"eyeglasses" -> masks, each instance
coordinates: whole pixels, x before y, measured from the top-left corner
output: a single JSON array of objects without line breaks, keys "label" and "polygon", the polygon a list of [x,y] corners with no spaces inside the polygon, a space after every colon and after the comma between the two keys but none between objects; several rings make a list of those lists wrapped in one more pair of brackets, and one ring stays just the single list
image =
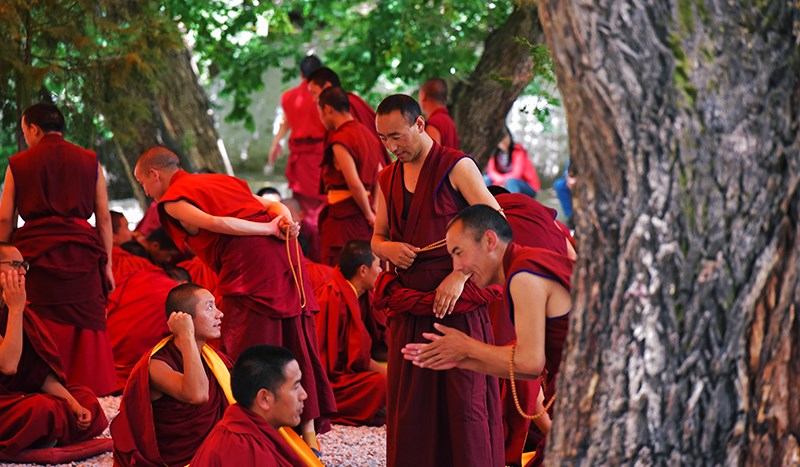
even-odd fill
[{"label": "eyeglasses", "polygon": [[30,263],[27,261],[0,261],[0,264],[8,264],[13,268],[23,268],[26,272],[28,271],[30,267]]}]

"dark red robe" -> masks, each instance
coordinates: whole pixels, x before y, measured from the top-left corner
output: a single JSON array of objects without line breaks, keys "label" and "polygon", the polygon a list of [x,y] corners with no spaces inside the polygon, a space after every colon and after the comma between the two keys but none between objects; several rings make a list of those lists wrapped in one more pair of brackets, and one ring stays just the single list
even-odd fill
[{"label": "dark red robe", "polygon": [[[486,304],[499,296],[497,291],[478,289],[468,280],[454,313],[442,319],[435,319],[431,307],[436,286],[452,271],[452,261],[444,246],[419,254],[411,268],[394,277],[386,272],[376,285],[375,307],[389,309],[388,391],[387,400],[387,463],[388,467],[401,466],[455,465],[462,466],[503,466],[503,444],[498,384],[496,378],[464,370],[433,371],[419,368],[403,358],[400,349],[410,342],[422,342],[422,332],[434,332],[433,323],[438,322],[457,329],[481,341],[491,343],[493,339]],[[390,240],[405,242],[418,247],[423,247],[444,238],[447,224],[468,203],[451,186],[448,175],[457,162],[466,155],[458,151],[434,144],[424,163],[413,196],[404,195],[403,163],[395,162],[380,173],[380,186],[386,201]],[[405,198],[409,198],[407,216],[403,216]]]},{"label": "dark red robe", "polygon": [[[348,92],[348,98],[350,106],[350,112],[355,119],[356,120],[367,128],[373,134],[378,137],[375,121],[376,119],[376,113],[374,109],[360,97],[351,92]],[[381,153],[381,162],[384,167],[388,166],[392,161],[388,151],[384,148]]]},{"label": "dark red robe", "polygon": [[306,269],[308,273],[310,281],[314,290],[328,281],[333,277],[333,267],[324,264],[316,263],[307,258],[305,259]]},{"label": "dark red robe", "polygon": [[[335,190],[349,190],[343,173],[335,167],[333,148],[338,145],[346,149],[353,158],[359,178],[367,193],[371,193],[376,183],[382,155],[386,151],[380,141],[359,122],[352,119],[328,134],[322,168],[322,186],[324,191]],[[351,240],[363,240],[369,242],[372,237],[372,228],[354,198],[349,198],[326,206],[320,217],[321,251],[320,257],[323,264],[334,266],[338,263],[338,256],[344,244]]]},{"label": "dark red robe", "polygon": [[[508,297],[509,285],[515,275],[521,273],[527,273],[555,281],[561,285],[569,292],[571,288],[571,280],[574,262],[565,255],[555,253],[548,249],[524,247],[512,242],[508,247],[503,258],[503,264],[506,280],[505,293]],[[558,374],[569,324],[569,312],[560,316],[546,319],[545,330],[545,379],[543,384],[536,384],[529,388],[524,395],[519,393],[520,402],[529,414],[535,411],[535,403],[541,387],[544,386],[544,397],[546,405],[555,394],[557,375]],[[537,456],[527,465],[540,465],[543,459],[545,439],[542,438],[536,450]],[[514,315],[513,296],[507,300],[508,308],[508,313],[512,320]],[[516,426],[521,430],[528,431],[524,423],[517,421]],[[552,405],[548,414],[553,415]]]},{"label": "dark red robe", "polygon": [[426,127],[431,126],[437,129],[441,136],[440,144],[443,146],[459,150],[460,144],[458,133],[455,125],[446,108],[438,108],[426,119]]},{"label": "dark red robe", "polygon": [[[521,246],[542,248],[567,256],[567,236],[554,222],[557,212],[526,195],[517,193],[497,194],[496,200],[504,210],[507,220],[511,226],[515,243]],[[519,463],[527,437],[541,436],[536,426],[519,415],[513,401],[507,379],[500,378],[500,388],[503,405],[503,416],[505,439],[506,464]],[[490,304],[489,309],[494,331],[496,345],[507,345],[516,339],[516,332],[508,311],[508,304],[504,298]],[[542,382],[538,380],[520,380],[516,382],[519,399],[526,413],[534,413],[536,400],[531,394],[537,394]]]},{"label": "dark red robe", "polygon": [[[201,260],[219,275],[217,293],[223,298],[218,306],[224,313],[222,324],[222,341],[225,352],[235,359],[244,349],[257,344],[282,345],[291,351],[298,361],[302,374],[302,384],[308,394],[302,419],[306,421],[335,412],[334,397],[323,366],[320,362],[313,315],[319,310],[303,257],[296,242],[291,241],[291,265],[286,249],[286,242],[273,236],[227,236],[201,229],[197,235],[188,236],[177,221],[166,213],[162,205],[170,201],[185,200],[211,215],[235,217],[257,222],[268,222],[273,218],[252,195],[246,182],[226,175],[210,174],[190,174],[180,171],[171,178],[170,186],[159,205],[162,224],[177,246],[188,244]],[[301,308],[302,298],[293,278],[293,267],[305,293],[306,306]]]},{"label": "dark red robe", "polygon": [[[23,351],[15,375],[0,375],[0,461],[10,461],[22,450],[36,444],[44,444],[55,441],[60,445],[67,445],[93,438],[101,434],[108,422],[95,394],[87,387],[79,385],[67,385],[56,346],[41,322],[30,309],[26,309],[23,316]],[[76,417],[64,399],[41,392],[41,387],[50,373],[63,384],[80,404],[91,412],[92,422],[87,430],[78,430]],[[0,310],[0,332],[5,335],[9,310],[4,305]]]},{"label": "dark red robe", "polygon": [[297,467],[305,465],[303,459],[298,456],[293,448],[287,444],[280,433],[268,423],[253,412],[237,404],[232,404],[226,411],[223,418],[214,428],[200,447],[192,460],[191,465],[210,467],[240,466]]},{"label": "dark red robe", "polygon": [[320,357],[325,367],[336,398],[337,414],[331,422],[349,425],[371,425],[378,426],[385,424],[385,413],[378,414],[386,403],[386,379],[382,374],[369,370],[371,355],[372,341],[364,323],[361,307],[354,288],[345,278],[337,266],[331,280],[316,290],[321,312],[316,316],[318,341],[320,345]]},{"label": "dark red robe", "polygon": [[[120,412],[111,424],[111,432],[114,443],[114,466],[153,465],[184,466],[190,461],[205,438],[222,418],[229,404],[223,390],[204,359],[203,364],[209,383],[209,399],[205,404],[198,405],[181,402],[165,394],[160,398],[151,402],[150,393],[149,367],[151,358],[163,361],[176,371],[183,373],[183,357],[172,339],[152,356],[147,351],[135,366],[125,387],[120,405]],[[228,369],[234,365],[224,354],[217,352]]]},{"label": "dark red robe", "polygon": [[216,296],[216,290],[218,285],[219,279],[215,271],[201,261],[199,257],[196,256],[191,259],[183,261],[177,264],[177,266],[186,269],[190,276],[192,282],[201,286]]},{"label": "dark red robe", "polygon": [[[165,316],[165,306],[167,293],[178,284],[166,275],[163,270],[144,259],[123,251],[130,256],[118,255],[125,260],[118,262],[115,247],[114,262],[120,268],[114,268],[116,288],[109,297],[107,309],[108,332],[113,350],[118,391],[123,388],[133,368],[145,353],[170,333]],[[123,264],[128,271],[122,270]]]},{"label": "dark red robe", "polygon": [[61,135],[52,133],[45,135],[37,145],[10,158],[9,163],[15,182],[15,206],[26,223],[12,235],[12,241],[31,266],[27,276],[27,297],[32,308],[57,343],[68,382],[86,385],[98,394],[105,395],[114,390],[115,382],[111,349],[106,332],[105,309],[109,283],[105,271],[108,258],[99,234],[86,220],[94,213],[98,165],[95,153],[65,141]]}]

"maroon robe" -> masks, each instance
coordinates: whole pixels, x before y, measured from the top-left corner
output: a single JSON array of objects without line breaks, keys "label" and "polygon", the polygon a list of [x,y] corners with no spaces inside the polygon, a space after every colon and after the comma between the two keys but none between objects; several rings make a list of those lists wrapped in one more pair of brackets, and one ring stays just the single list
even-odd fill
[{"label": "maroon robe", "polygon": [[[559,254],[547,249],[524,247],[510,242],[503,258],[503,266],[506,278],[505,295],[509,295],[509,286],[512,279],[517,273],[527,273],[555,281],[561,285],[569,292],[571,288],[571,278],[574,264],[574,260],[570,259],[565,255]],[[521,404],[525,407],[528,413],[532,413],[541,387],[544,386],[544,399],[546,405],[555,394],[557,378],[569,325],[569,312],[560,316],[546,319],[545,328],[545,383],[533,385],[524,396],[528,400],[522,399],[524,394],[519,394]],[[543,460],[545,439],[541,438],[536,450],[537,454],[528,465],[539,465]],[[513,297],[509,297],[507,311],[512,320],[514,315]],[[518,422],[519,427],[524,429],[524,422]],[[553,412],[553,406],[548,411],[552,418]]]},{"label": "maroon robe", "polygon": [[338,412],[331,422],[349,425],[383,425],[385,421],[385,413],[378,414],[386,403],[386,378],[381,374],[370,370],[372,341],[365,325],[360,304],[354,288],[345,278],[337,266],[331,280],[315,291],[320,305],[320,313],[316,315],[318,341],[320,345],[320,357],[325,367],[334,392]]},{"label": "maroon robe", "polygon": [[[108,333],[113,351],[118,391],[123,388],[133,368],[143,354],[153,347],[170,333],[165,316],[165,303],[169,291],[179,284],[166,275],[163,270],[144,259],[123,251],[129,257],[119,254],[121,261],[117,262],[116,247],[113,256],[115,265],[120,267],[114,269],[116,287],[109,297],[107,311]],[[122,270],[123,264],[128,271]]]},{"label": "maroon robe", "polygon": [[26,223],[12,235],[12,241],[31,266],[27,276],[27,296],[31,308],[42,321],[57,344],[68,382],[89,386],[96,394],[105,395],[114,390],[115,382],[111,349],[106,332],[105,309],[109,283],[105,273],[107,254],[99,234],[86,220],[94,213],[98,165],[96,154],[66,141],[60,134],[49,133],[37,145],[10,158],[9,163],[15,182],[15,206]]},{"label": "maroon robe", "polygon": [[[554,222],[557,212],[526,195],[517,193],[506,193],[495,197],[504,212],[513,232],[514,242],[520,246],[542,248],[567,256],[567,236]],[[510,387],[507,379],[500,378],[501,397],[503,405],[503,419],[505,438],[506,464],[519,463],[526,439],[530,438],[529,444],[537,444],[533,436],[542,437],[537,426],[519,415],[510,392]],[[496,345],[507,345],[516,340],[516,333],[508,311],[508,304],[504,299],[493,302],[489,307]],[[518,380],[516,383],[519,399],[526,413],[534,413],[536,406],[536,399],[533,395],[538,393],[542,381],[538,380]]]},{"label": "maroon robe", "polygon": [[[43,326],[30,309],[25,309],[23,317],[23,348],[16,375],[0,375],[0,461],[10,461],[21,451],[35,444],[45,444],[54,441],[63,446],[90,439],[101,434],[108,423],[102,408],[93,392],[85,386],[75,385],[67,386],[56,345]],[[41,388],[49,373],[61,382],[78,402],[91,413],[92,421],[88,430],[78,430],[76,417],[64,399],[41,392]],[[0,332],[5,334],[9,311],[4,305],[0,310]]]},{"label": "maroon robe", "polygon": [[[118,416],[111,422],[111,432],[114,443],[114,466],[150,465],[185,466],[191,459],[205,438],[223,415],[229,404],[223,390],[203,358],[201,359],[209,382],[209,400],[199,406],[179,401],[165,394],[151,403],[149,371],[151,358],[163,361],[176,371],[183,373],[183,357],[172,339],[151,357],[149,351],[144,354],[134,368],[124,389]],[[217,352],[226,367],[230,368],[234,365],[224,354]]]},{"label": "maroon robe", "polygon": [[200,447],[192,460],[191,465],[209,467],[242,466],[287,467],[296,467],[305,465],[304,461],[299,457],[291,446],[286,443],[278,431],[255,413],[237,404],[232,404],[226,411],[223,418],[214,428]]},{"label": "maroon robe", "polygon": [[[378,139],[357,121],[351,120],[330,132],[327,138],[322,168],[322,186],[324,191],[335,190],[349,190],[343,172],[335,168],[334,146],[339,145],[346,149],[353,158],[358,176],[368,194],[372,192],[377,180],[378,171],[385,149]],[[325,207],[320,217],[321,247],[321,263],[333,266],[338,265],[338,256],[344,244],[351,240],[363,240],[369,242],[372,237],[372,227],[364,216],[362,211],[352,196],[349,198]]]},{"label": "maroon robe", "polygon": [[314,262],[306,258],[305,262],[310,281],[315,291],[319,287],[330,280],[333,276],[333,272],[334,268],[330,266]]},{"label": "maroon robe", "polygon": [[459,149],[460,143],[458,133],[455,125],[446,108],[442,107],[435,110],[431,114],[426,120],[426,127],[431,126],[435,128],[439,131],[441,138],[440,145],[454,149]]},{"label": "maroon robe", "polygon": [[[177,246],[188,244],[201,260],[219,275],[217,292],[222,298],[219,308],[223,310],[222,329],[222,342],[226,353],[235,359],[244,349],[257,344],[281,345],[290,350],[298,361],[302,374],[302,384],[308,394],[302,418],[304,422],[335,412],[334,397],[324,369],[319,360],[314,314],[319,310],[305,266],[304,258],[296,242],[291,240],[291,263],[286,251],[286,242],[273,236],[233,236],[218,234],[201,229],[197,235],[189,236],[177,220],[169,216],[164,209],[164,202],[186,200],[210,215],[235,217],[257,222],[269,222],[273,218],[252,195],[246,182],[226,175],[210,174],[190,174],[180,170],[171,180],[169,188],[160,201],[159,208],[162,224]],[[292,268],[294,268],[305,295],[306,306],[301,308],[302,298],[293,278]]]},{"label": "maroon robe", "polygon": [[[486,467],[503,465],[503,446],[498,384],[496,378],[460,369],[437,371],[418,368],[402,357],[401,348],[410,342],[420,342],[422,332],[434,332],[433,323],[438,322],[457,329],[481,341],[491,343],[493,339],[486,304],[498,296],[496,291],[478,289],[468,280],[454,313],[441,319],[435,319],[431,306],[436,287],[452,270],[452,260],[444,247],[419,253],[410,270],[400,271],[397,277],[384,272],[375,291],[376,307],[389,309],[388,391],[387,398],[387,463],[388,467],[449,465]],[[468,203],[451,186],[448,175],[457,162],[467,155],[434,143],[423,165],[413,196],[404,195],[403,166],[401,162],[395,162],[380,173],[380,186],[386,201],[390,240],[405,242],[418,247],[423,247],[444,238],[447,224]],[[403,216],[405,198],[408,198],[407,216]]]},{"label": "maroon robe", "polygon": [[216,273],[209,267],[201,261],[199,257],[196,256],[191,259],[183,261],[177,264],[177,266],[186,269],[190,276],[193,283],[201,286],[216,296],[216,290],[218,285],[219,279]]}]

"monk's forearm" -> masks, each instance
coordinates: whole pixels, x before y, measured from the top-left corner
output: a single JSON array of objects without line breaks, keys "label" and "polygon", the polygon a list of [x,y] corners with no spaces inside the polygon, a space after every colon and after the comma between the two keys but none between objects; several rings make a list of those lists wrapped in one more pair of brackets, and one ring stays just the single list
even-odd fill
[{"label": "monk's forearm", "polygon": [[105,212],[99,212],[95,213],[96,219],[96,226],[98,233],[100,236],[105,250],[107,254],[108,264],[112,264],[113,234],[111,224],[111,217],[108,210]]},{"label": "monk's forearm", "polygon": [[206,402],[209,396],[209,382],[203,366],[199,347],[196,340],[188,338],[176,338],[175,342],[181,352],[183,359],[184,371],[181,383],[180,396],[183,401],[189,403],[199,405]]},{"label": "monk's forearm", "polygon": [[272,223],[255,222],[231,217],[216,217],[212,225],[208,230],[217,233],[234,236],[266,236],[279,234]]},{"label": "monk's forearm", "polygon": [[371,240],[371,246],[373,253],[383,261],[389,261],[389,258],[383,253],[382,248],[385,243],[388,242],[388,238],[381,234],[375,233]]},{"label": "monk's forearm", "polygon": [[[510,346],[494,346],[476,340],[470,348],[468,352],[468,357],[458,365],[461,368],[470,370],[498,377],[509,378],[509,370]],[[515,377],[522,379],[536,379],[540,374],[525,373],[518,368],[519,364],[518,358],[515,358]]]},{"label": "monk's forearm", "polygon": [[0,338],[0,373],[7,375],[11,375],[16,374],[22,353],[23,343],[23,336],[22,311],[15,311],[9,310],[9,315],[4,336]]}]

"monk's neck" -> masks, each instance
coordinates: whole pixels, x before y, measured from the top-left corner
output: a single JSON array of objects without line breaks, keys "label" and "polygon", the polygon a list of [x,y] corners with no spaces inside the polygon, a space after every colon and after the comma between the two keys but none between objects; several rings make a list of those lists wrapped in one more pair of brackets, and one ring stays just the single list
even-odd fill
[{"label": "monk's neck", "polygon": [[359,281],[355,280],[346,279],[346,280],[356,295],[357,298],[360,298],[366,291],[367,290]]},{"label": "monk's neck", "polygon": [[342,126],[349,122],[354,120],[352,114],[348,112],[349,113],[343,113],[336,117],[334,121],[336,130],[340,129]]},{"label": "monk's neck", "polygon": [[499,243],[496,250],[491,254],[496,255],[496,268],[492,284],[496,285],[505,286],[506,276],[504,266],[504,259],[509,245],[507,244]]},{"label": "monk's neck", "polygon": [[418,174],[421,170],[425,162],[430,155],[434,142],[427,134],[424,134],[423,143],[421,154],[419,157],[411,161],[403,163],[405,170],[411,171]]}]

